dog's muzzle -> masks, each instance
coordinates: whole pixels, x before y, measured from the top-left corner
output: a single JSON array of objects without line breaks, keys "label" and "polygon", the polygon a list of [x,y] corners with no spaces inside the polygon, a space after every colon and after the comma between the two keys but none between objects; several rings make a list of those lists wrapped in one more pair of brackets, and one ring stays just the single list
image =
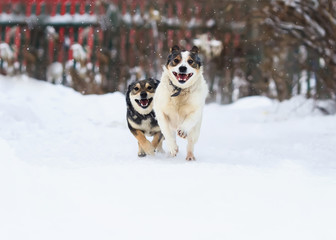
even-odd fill
[{"label": "dog's muzzle", "polygon": [[193,73],[185,74],[186,73],[181,73],[173,72],[174,75],[179,82],[179,83],[183,84],[184,83],[190,79],[191,76],[192,78]]},{"label": "dog's muzzle", "polygon": [[154,98],[148,98],[150,99],[144,98],[146,99],[135,100],[137,104],[141,107],[145,109],[146,108],[150,105],[153,99]]}]

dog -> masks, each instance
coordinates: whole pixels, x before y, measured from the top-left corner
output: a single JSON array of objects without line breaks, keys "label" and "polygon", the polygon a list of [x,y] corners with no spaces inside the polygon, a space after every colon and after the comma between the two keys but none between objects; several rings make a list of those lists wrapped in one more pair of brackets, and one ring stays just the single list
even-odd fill
[{"label": "dog", "polygon": [[[153,98],[157,87],[160,81],[150,78],[144,80],[136,81],[129,85],[126,95],[127,111],[127,118],[128,128],[138,141],[138,148],[139,146],[138,155],[140,157],[144,157],[147,155],[154,155],[155,150],[163,152],[162,146],[163,136],[160,130],[155,114],[153,110]],[[153,136],[152,142],[147,140],[146,136]]]},{"label": "dog", "polygon": [[163,68],[162,76],[154,98],[154,108],[160,128],[163,134],[171,156],[176,156],[178,152],[178,147],[176,143],[176,135],[188,140],[187,149],[187,153],[186,160],[195,160],[194,152],[194,146],[198,139],[200,134],[200,130],[202,119],[203,108],[205,104],[205,100],[208,94],[208,87],[203,76],[203,67],[198,54],[199,49],[195,46],[189,51],[182,50],[177,46],[170,48],[170,53],[166,64]]}]

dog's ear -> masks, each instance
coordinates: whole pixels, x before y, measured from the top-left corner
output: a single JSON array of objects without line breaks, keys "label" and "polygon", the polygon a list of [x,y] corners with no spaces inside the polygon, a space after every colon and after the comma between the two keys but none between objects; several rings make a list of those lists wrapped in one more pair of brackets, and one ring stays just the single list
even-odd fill
[{"label": "dog's ear", "polygon": [[179,46],[175,45],[171,48],[170,49],[170,53],[171,53],[175,51],[180,51],[180,50]]},{"label": "dog's ear", "polygon": [[132,82],[128,85],[128,89],[127,92],[130,92],[134,86],[135,82],[134,80],[133,82]]},{"label": "dog's ear", "polygon": [[153,79],[155,86],[156,89],[158,85],[159,85],[160,81],[156,79]]},{"label": "dog's ear", "polygon": [[148,79],[152,82],[155,88],[156,89],[160,82],[160,81],[154,78],[153,78]]},{"label": "dog's ear", "polygon": [[197,46],[193,46],[190,52],[197,54],[199,53],[199,48]]}]

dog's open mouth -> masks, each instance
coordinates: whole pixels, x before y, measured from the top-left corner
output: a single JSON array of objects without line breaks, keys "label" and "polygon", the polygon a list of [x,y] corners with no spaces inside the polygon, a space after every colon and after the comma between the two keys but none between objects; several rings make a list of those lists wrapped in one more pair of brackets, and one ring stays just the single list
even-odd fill
[{"label": "dog's open mouth", "polygon": [[139,106],[145,109],[146,108],[149,106],[153,99],[154,98],[149,98],[151,99],[143,99],[137,100],[137,99],[135,100]]},{"label": "dog's open mouth", "polygon": [[189,80],[189,78],[194,74],[192,73],[186,74],[176,73],[178,72],[173,72],[174,75],[179,82],[179,83],[183,83],[182,84]]}]

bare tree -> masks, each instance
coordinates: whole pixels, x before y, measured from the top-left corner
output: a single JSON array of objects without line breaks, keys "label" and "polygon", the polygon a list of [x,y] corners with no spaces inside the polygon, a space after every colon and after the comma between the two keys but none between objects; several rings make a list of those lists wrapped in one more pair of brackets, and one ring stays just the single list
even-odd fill
[{"label": "bare tree", "polygon": [[307,0],[303,1],[291,0],[279,0],[277,1],[271,1],[269,5],[264,8],[263,11],[266,15],[265,23],[274,29],[280,35],[284,33],[289,35],[295,40],[297,44],[306,46],[310,54],[309,61],[313,62],[309,68],[319,77],[322,84],[321,89],[326,87],[328,95],[336,99],[336,82],[334,78],[336,71],[336,14],[336,2],[333,0]]}]

